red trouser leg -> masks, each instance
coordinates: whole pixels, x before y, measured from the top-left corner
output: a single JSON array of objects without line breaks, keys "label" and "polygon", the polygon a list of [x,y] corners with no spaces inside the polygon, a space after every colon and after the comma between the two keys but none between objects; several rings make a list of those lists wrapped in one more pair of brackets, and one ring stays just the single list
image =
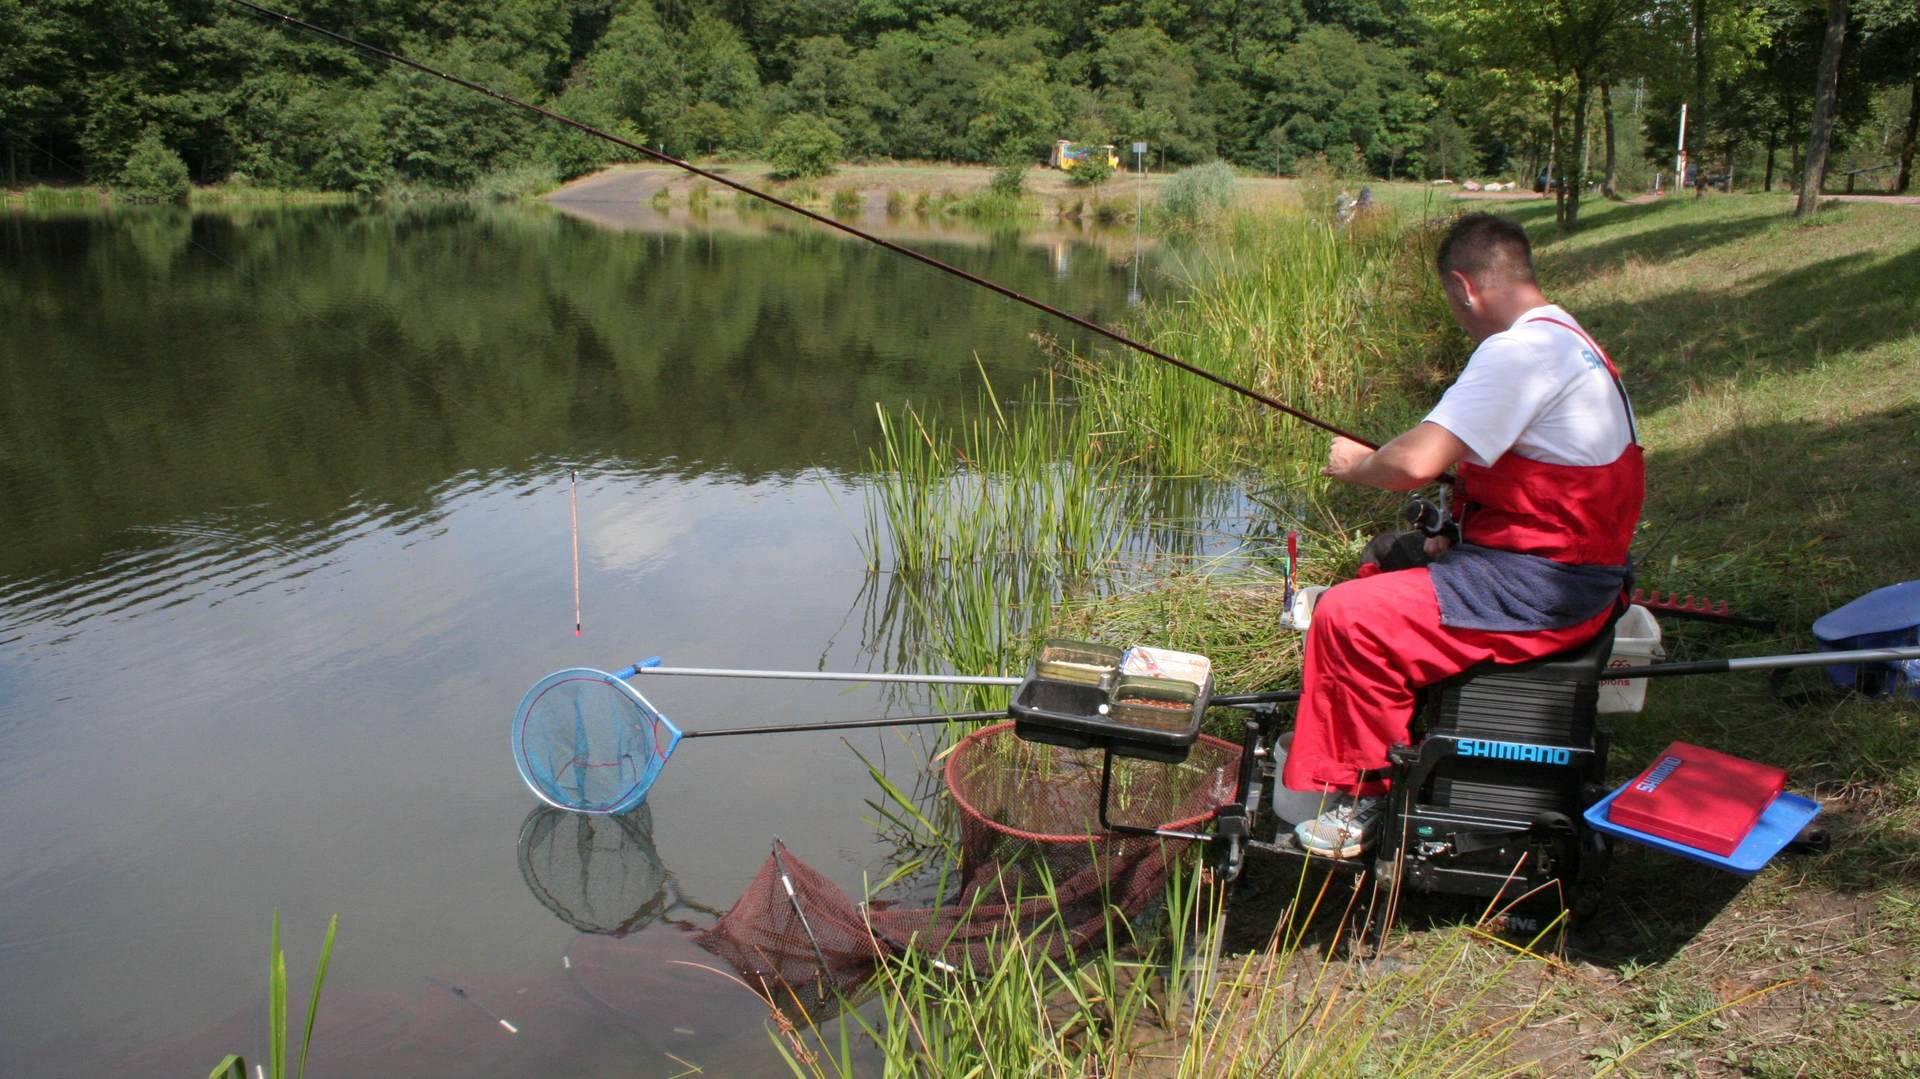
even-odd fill
[{"label": "red trouser leg", "polygon": [[1605,623],[1611,611],[1604,611],[1587,622],[1561,629],[1516,633],[1455,629],[1442,626],[1437,600],[1426,568],[1371,575],[1341,583],[1321,595],[1313,611],[1305,651],[1302,692],[1294,734],[1281,779],[1287,788],[1305,791],[1335,790],[1364,795],[1385,793],[1385,779],[1361,779],[1361,773],[1386,766],[1389,746],[1407,742],[1416,690],[1488,660],[1516,663],[1557,653],[1589,640]]}]

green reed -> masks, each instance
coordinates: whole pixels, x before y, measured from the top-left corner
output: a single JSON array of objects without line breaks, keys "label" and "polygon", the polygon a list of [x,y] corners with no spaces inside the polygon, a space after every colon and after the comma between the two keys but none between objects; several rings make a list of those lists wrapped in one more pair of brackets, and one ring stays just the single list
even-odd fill
[{"label": "green reed", "polygon": [[[27,189],[19,196],[28,210],[39,211],[94,209],[107,203],[108,197],[101,189],[90,187],[56,187],[45,185],[37,185]],[[14,197],[10,192],[9,201]]]},{"label": "green reed", "polygon": [[1083,573],[1114,557],[1144,521],[1142,486],[1089,416],[1058,395],[1058,382],[1050,377],[1037,387],[1037,400],[1005,405],[988,385],[972,415],[952,425],[907,406],[896,415],[877,407],[881,439],[870,453],[864,545],[871,569],[913,573],[952,563],[981,563],[1001,559],[1026,559],[1063,573]]},{"label": "green reed", "polygon": [[[1376,218],[1360,231],[1271,214],[1235,216],[1219,240],[1176,261],[1186,291],[1176,300],[1146,307],[1137,328],[1147,342],[1200,367],[1366,436],[1392,430],[1407,419],[1408,390],[1429,377],[1452,338],[1428,262],[1432,230]],[[1156,473],[1229,475],[1315,459],[1327,435],[1297,420],[1146,357],[1104,348],[1095,354],[1069,357],[1081,403],[1098,427],[1115,430],[1124,449]]]},{"label": "green reed", "polygon": [[[289,1042],[286,956],[281,944],[280,913],[275,909],[269,958],[269,1000],[268,1004],[269,1040],[264,1074],[270,1079],[298,1079],[303,1076],[309,1054],[321,991],[325,981],[338,928],[338,914],[331,916],[322,945],[308,1002],[295,1070],[290,1074],[287,1069]],[[247,1079],[248,1073],[244,1058],[237,1054],[231,1054],[221,1060],[209,1074],[209,1079]]]}]

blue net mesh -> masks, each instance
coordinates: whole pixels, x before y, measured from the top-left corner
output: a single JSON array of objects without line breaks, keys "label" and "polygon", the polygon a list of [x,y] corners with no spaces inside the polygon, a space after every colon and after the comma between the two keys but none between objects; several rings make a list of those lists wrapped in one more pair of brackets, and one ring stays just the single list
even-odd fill
[{"label": "blue net mesh", "polygon": [[640,804],[681,735],[678,729],[628,684],[614,675],[594,669],[576,668],[553,673],[531,687],[516,713],[512,733],[515,760],[523,779],[539,799],[559,808],[588,813],[622,813]]}]

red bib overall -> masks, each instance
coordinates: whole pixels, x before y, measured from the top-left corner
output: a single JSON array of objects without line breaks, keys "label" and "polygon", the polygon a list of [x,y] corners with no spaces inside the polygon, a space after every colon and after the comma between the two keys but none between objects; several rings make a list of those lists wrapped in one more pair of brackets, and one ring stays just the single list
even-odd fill
[{"label": "red bib overall", "polygon": [[[1427,568],[1367,573],[1326,591],[1315,607],[1308,634],[1296,728],[1281,780],[1292,790],[1332,789],[1362,795],[1384,794],[1386,782],[1373,773],[1385,767],[1388,747],[1407,741],[1416,690],[1486,661],[1517,663],[1557,653],[1589,640],[1612,615],[1608,608],[1573,626],[1524,632],[1494,632],[1445,626]],[[1644,458],[1635,433],[1634,441],[1611,463],[1595,466],[1561,465],[1532,460],[1509,450],[1487,468],[1462,461],[1454,498],[1464,542],[1575,564],[1617,566],[1625,563],[1644,499]],[[1610,359],[1577,328],[1558,319],[1538,318],[1577,334],[1595,351],[1619,388],[1619,375]]]}]

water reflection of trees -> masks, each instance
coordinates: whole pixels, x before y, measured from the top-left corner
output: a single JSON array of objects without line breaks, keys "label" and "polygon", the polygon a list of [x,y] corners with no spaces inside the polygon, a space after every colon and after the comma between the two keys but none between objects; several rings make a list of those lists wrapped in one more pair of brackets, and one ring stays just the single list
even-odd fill
[{"label": "water reflection of trees", "polygon": [[[13,220],[0,233],[0,296],[8,297],[9,332],[0,343],[0,501],[12,526],[0,540],[0,565],[45,565],[95,557],[127,526],[162,524],[234,504],[288,522],[331,521],[351,505],[426,506],[455,475],[524,473],[554,461],[604,460],[628,468],[751,479],[855,470],[871,432],[873,402],[960,403],[974,395],[980,361],[999,384],[1018,386],[1045,361],[1026,338],[1042,317],[883,252],[808,231],[680,236],[616,234],[554,213],[467,205],[384,211],[340,207]],[[1124,311],[1124,278],[1098,259],[1056,280],[1043,252],[1022,244],[934,248],[959,264],[1104,320]]]}]

